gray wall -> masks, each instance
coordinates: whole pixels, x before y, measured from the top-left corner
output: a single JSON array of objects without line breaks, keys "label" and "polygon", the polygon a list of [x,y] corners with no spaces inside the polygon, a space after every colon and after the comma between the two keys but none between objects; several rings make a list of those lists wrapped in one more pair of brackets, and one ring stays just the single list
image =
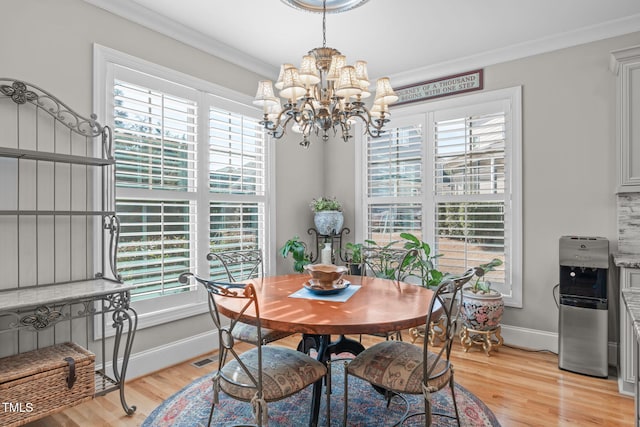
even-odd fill
[{"label": "gray wall", "polygon": [[[557,252],[558,238],[563,234],[596,235],[610,238],[614,250],[616,241],[615,156],[615,77],[608,69],[609,51],[640,44],[640,33],[629,35],[496,65],[485,67],[486,90],[523,85],[524,280],[523,309],[507,309],[503,323],[517,327],[553,332],[557,330],[557,311],[552,296],[552,288],[558,281]],[[122,19],[79,0],[5,0],[2,5],[5,18],[0,29],[2,56],[1,75],[25,80],[50,91],[81,113],[92,111],[92,46],[94,42],[253,96],[257,81],[263,77]],[[336,196],[345,203],[345,225],[353,230],[355,222],[354,146],[335,139],[324,145],[315,142],[308,150],[299,147],[296,134],[276,143],[276,204],[278,213],[273,251],[295,234],[309,241],[306,231],[313,224],[308,202],[321,195]],[[140,351],[208,330],[211,321],[202,316],[139,331],[133,351]],[[291,271],[290,261],[277,257],[278,273]]]}]

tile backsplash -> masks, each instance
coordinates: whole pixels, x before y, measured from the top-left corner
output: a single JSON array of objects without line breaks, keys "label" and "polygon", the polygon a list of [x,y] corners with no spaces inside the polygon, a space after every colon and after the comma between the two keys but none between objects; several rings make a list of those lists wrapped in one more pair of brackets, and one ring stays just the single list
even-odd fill
[{"label": "tile backsplash", "polygon": [[617,197],[618,229],[618,252],[625,253],[640,254],[640,193],[619,193]]}]

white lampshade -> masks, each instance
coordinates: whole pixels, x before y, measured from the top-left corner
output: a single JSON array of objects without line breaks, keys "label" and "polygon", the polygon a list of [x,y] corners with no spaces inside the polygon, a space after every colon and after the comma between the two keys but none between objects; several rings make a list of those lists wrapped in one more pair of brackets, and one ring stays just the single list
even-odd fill
[{"label": "white lampshade", "polygon": [[388,77],[384,77],[377,80],[376,85],[376,95],[374,100],[374,104],[383,104],[387,105],[391,104],[395,102],[399,99],[393,90],[391,86],[390,81]]},{"label": "white lampshade", "polygon": [[314,85],[320,82],[320,77],[319,72],[316,66],[316,61],[314,56],[310,55],[303,56],[301,65],[299,71],[299,76],[301,81],[304,85],[309,86]]},{"label": "white lampshade", "polygon": [[268,107],[274,105],[279,104],[279,100],[275,96],[272,83],[270,80],[263,80],[259,82],[258,87],[253,103],[255,106],[265,107],[265,112]]},{"label": "white lampshade", "polygon": [[340,73],[340,78],[337,85],[335,92],[336,95],[342,97],[347,98],[351,96],[355,96],[361,94],[362,90],[360,81],[356,78],[356,69],[352,66],[343,66]]},{"label": "white lampshade", "polygon": [[358,79],[361,83],[365,83],[369,86],[369,80],[367,68],[367,62],[362,60],[359,60],[355,62],[354,67],[356,71],[356,75]]},{"label": "white lampshade", "polygon": [[299,77],[298,70],[294,67],[286,68],[283,73],[283,80],[282,78],[283,86],[280,95],[283,98],[291,100],[295,100],[305,95],[306,91]]},{"label": "white lampshade", "polygon": [[277,80],[275,84],[275,88],[279,90],[282,90],[283,86],[283,79],[284,71],[285,69],[295,67],[291,64],[289,63],[285,63],[281,65],[279,75]]},{"label": "white lampshade", "polygon": [[368,75],[367,66],[367,62],[362,60],[358,60],[354,66],[356,70],[356,76],[360,83],[362,91],[361,96],[362,100],[371,96],[371,92],[369,89],[370,83]]},{"label": "white lampshade", "polygon": [[337,81],[340,77],[340,72],[342,68],[346,65],[346,56],[339,54],[337,54],[332,56],[330,65],[329,70],[327,74],[327,80]]},{"label": "white lampshade", "polygon": [[370,110],[370,115],[375,118],[380,118],[383,111],[385,113],[385,117],[389,117],[389,110],[388,105],[384,104],[374,104]]}]

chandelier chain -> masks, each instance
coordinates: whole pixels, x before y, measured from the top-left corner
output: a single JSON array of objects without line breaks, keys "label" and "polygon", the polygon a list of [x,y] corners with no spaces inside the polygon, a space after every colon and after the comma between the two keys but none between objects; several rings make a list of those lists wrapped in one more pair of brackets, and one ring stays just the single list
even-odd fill
[{"label": "chandelier chain", "polygon": [[323,47],[326,47],[326,0],[323,0]]}]

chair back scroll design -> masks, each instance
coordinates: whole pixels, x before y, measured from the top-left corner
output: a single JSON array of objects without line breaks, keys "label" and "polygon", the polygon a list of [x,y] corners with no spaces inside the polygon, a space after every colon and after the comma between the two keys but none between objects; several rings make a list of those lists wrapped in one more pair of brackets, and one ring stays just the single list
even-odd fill
[{"label": "chair back scroll design", "polygon": [[[361,275],[365,276],[371,273],[375,276],[392,280],[399,286],[399,282],[404,280],[411,274],[408,270],[410,266],[410,260],[418,255],[418,251],[414,249],[409,250],[405,249],[382,247],[363,247],[362,252]],[[391,331],[383,333],[375,333],[371,335],[386,337],[384,338],[388,339],[402,340],[402,331]]]},{"label": "chair back scroll design", "polygon": [[[456,335],[456,329],[459,312],[458,308],[462,301],[462,288],[473,276],[476,270],[472,268],[468,270],[461,276],[454,277],[441,283],[435,291],[430,306],[426,324],[431,324],[430,322],[444,319],[444,327],[443,332],[444,342],[437,354],[439,361],[444,354],[446,360],[448,360],[450,355],[452,345]],[[425,353],[430,350],[429,345],[429,339],[424,339],[424,349]],[[425,378],[430,378],[433,372],[429,372],[425,371]],[[441,306],[441,311],[436,308]],[[428,368],[426,363],[424,368]]]},{"label": "chair back scroll design", "polygon": [[[244,250],[219,251],[208,253],[207,258],[217,268],[216,272],[212,272],[213,279],[211,281],[216,282],[216,278],[233,283],[244,282],[254,279],[262,279],[264,276],[264,261],[261,249]],[[234,337],[238,340],[254,344],[259,342],[266,343],[273,342],[292,334],[289,332],[274,330],[267,328],[262,328],[260,337],[257,336],[256,327],[245,323],[239,322],[238,327],[233,330]]]},{"label": "chair back scroll design", "polygon": [[207,260],[219,263],[223,268],[230,282],[239,282],[253,278],[260,278],[264,277],[264,265],[262,253],[261,249],[250,249],[248,250],[238,250],[214,252],[207,253]]},{"label": "chair back scroll design", "polygon": [[[441,387],[431,387],[430,382],[439,383],[437,379],[452,370],[450,359],[451,351],[454,340],[457,335],[457,327],[459,312],[459,308],[462,303],[462,287],[475,275],[475,268],[470,268],[462,275],[453,277],[442,282],[436,289],[430,304],[426,325],[430,325],[435,321],[442,320],[442,332],[440,336],[443,341],[437,353],[432,347],[429,339],[423,339],[423,352],[424,356],[423,369],[423,394],[425,399],[429,399],[429,394],[438,391]],[[459,425],[459,415],[453,387],[453,376],[452,373],[450,383],[456,417]],[[429,426],[432,420],[430,411],[427,415]]]},{"label": "chair back scroll design", "polygon": [[372,274],[377,277],[389,279],[397,281],[402,281],[410,275],[409,266],[410,268],[410,260],[414,257],[418,256],[417,250],[413,249],[409,250],[405,249],[380,247],[362,247],[362,266],[361,270],[363,275]]}]

